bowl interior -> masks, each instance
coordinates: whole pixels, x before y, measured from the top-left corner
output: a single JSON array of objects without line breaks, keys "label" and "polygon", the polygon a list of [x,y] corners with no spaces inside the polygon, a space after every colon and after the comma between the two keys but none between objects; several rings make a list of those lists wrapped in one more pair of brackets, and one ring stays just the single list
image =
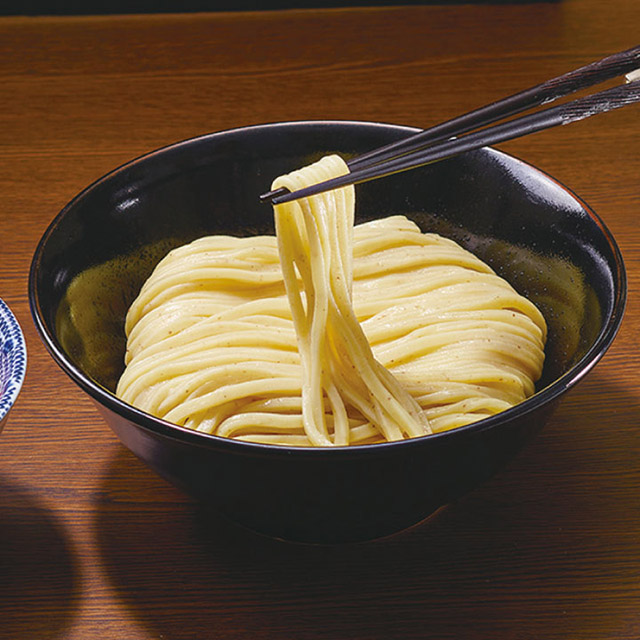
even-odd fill
[{"label": "bowl interior", "polygon": [[[274,177],[307,164],[330,152],[339,152],[346,158],[413,133],[413,129],[369,123],[337,122],[310,122],[258,126],[209,135],[168,147],[125,165],[91,186],[68,205],[47,230],[34,256],[30,286],[31,301],[38,326],[53,354],[68,372],[97,393],[112,392],[122,371],[125,340],[123,329],[125,312],[158,260],[171,248],[205,234],[247,235],[273,232],[272,207],[260,203],[257,196],[269,188]],[[552,179],[523,162],[493,150],[487,149],[356,187],[357,221],[393,214],[405,214],[426,230],[449,236],[478,255],[542,310],[549,327],[546,363],[539,390],[567,376],[579,377],[580,369],[596,361],[614,337],[624,305],[624,270],[618,249],[601,221],[578,199]]]}]

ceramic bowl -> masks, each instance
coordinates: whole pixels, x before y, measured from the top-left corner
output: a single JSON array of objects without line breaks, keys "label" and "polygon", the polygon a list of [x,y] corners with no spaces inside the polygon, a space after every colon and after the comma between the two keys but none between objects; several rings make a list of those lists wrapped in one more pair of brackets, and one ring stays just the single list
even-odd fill
[{"label": "ceramic bowl", "polygon": [[6,303],[0,299],[0,432],[6,424],[10,412],[18,396],[23,383],[26,371],[26,344],[19,323]]},{"label": "ceramic bowl", "polygon": [[414,133],[414,129],[377,123],[324,121],[280,123],[236,129],[198,137],[153,152],[111,172],[74,198],[50,224],[34,254],[28,290],[36,326],[55,361],[92,398],[105,420],[130,450],[173,484],[215,506],[229,518],[259,532],[284,539],[308,542],[362,541],[394,533],[417,522],[491,477],[545,424],[559,400],[596,364],[613,340],[622,318],[626,292],[625,272],[619,249],[601,219],[563,185],[526,163],[492,149],[484,149],[426,167],[361,185],[357,189],[357,221],[393,214],[406,214],[423,228],[449,236],[474,252],[539,306],[550,326],[545,368],[536,395],[508,411],[457,430],[401,442],[345,448],[293,448],[239,442],[188,430],[152,417],[120,401],[112,392],[123,367],[124,342],[123,323],[126,310],[158,260],[171,248],[203,235],[219,233],[241,235],[273,232],[272,209],[258,200],[274,177],[314,161],[326,153],[339,152],[346,158]]}]

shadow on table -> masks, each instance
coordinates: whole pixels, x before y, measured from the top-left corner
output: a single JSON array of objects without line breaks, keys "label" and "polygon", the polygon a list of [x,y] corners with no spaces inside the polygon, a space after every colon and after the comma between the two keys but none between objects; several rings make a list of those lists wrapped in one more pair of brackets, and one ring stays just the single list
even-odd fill
[{"label": "shadow on table", "polygon": [[0,475],[0,637],[15,640],[52,640],[58,637],[63,637],[74,616],[79,596],[79,581],[71,549],[64,530],[49,510],[39,505],[29,491],[14,484]]},{"label": "shadow on table", "polygon": [[[640,492],[621,494],[618,478],[637,472],[640,437],[637,428],[640,409],[638,398],[627,397],[617,419],[609,406],[621,393],[595,373],[572,394],[543,432],[500,476],[407,532],[374,543],[340,546],[309,546],[288,544],[255,535],[222,519],[215,511],[200,507],[142,467],[124,448],[114,459],[104,482],[104,503],[96,514],[95,529],[106,572],[121,597],[152,635],[171,640],[199,638],[394,638],[534,638],[616,638],[621,625],[638,623],[633,595],[639,570],[638,553],[627,558],[624,553],[640,539]],[[618,585],[626,580],[633,588],[613,612],[607,584]],[[603,429],[620,432],[619,448]]]}]

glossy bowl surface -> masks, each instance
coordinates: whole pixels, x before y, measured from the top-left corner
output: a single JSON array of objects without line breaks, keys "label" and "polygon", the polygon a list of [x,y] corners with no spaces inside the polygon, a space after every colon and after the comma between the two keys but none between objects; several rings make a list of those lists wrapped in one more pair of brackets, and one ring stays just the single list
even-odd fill
[{"label": "glossy bowl surface", "polygon": [[413,524],[491,477],[544,425],[559,399],[593,367],[612,342],[622,318],[626,293],[625,269],[616,243],[600,219],[569,190],[528,164],[490,148],[357,187],[357,221],[393,214],[406,214],[424,229],[446,235],[474,252],[539,306],[549,325],[546,365],[536,394],[527,401],[492,418],[447,433],[395,443],[344,448],[300,449],[238,442],[177,427],[139,411],[116,398],[112,391],[122,370],[125,344],[123,325],[126,310],[156,263],[169,249],[203,235],[273,233],[272,209],[258,201],[258,195],[269,189],[273,178],[336,151],[347,158],[413,133],[415,129],[375,123],[323,121],[270,124],[226,131],[181,142],[134,160],[97,181],[68,204],[46,230],[31,262],[29,293],[34,321],[49,352],[66,373],[95,400],[98,410],[127,447],[165,478],[251,529],[280,538],[309,542],[338,542],[364,540],[390,534]]},{"label": "glossy bowl surface", "polygon": [[9,413],[19,394],[25,377],[27,353],[25,340],[19,324],[12,312],[6,303],[0,299],[0,430],[1,432],[7,421]]}]

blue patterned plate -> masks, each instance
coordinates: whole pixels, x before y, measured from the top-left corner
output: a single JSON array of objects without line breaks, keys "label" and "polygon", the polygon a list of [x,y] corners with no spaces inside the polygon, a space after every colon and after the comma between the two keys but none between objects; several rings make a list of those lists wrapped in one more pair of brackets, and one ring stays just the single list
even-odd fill
[{"label": "blue patterned plate", "polygon": [[7,305],[0,298],[0,432],[6,422],[8,414],[18,395],[25,377],[26,365],[26,346],[23,334],[17,321]]}]

